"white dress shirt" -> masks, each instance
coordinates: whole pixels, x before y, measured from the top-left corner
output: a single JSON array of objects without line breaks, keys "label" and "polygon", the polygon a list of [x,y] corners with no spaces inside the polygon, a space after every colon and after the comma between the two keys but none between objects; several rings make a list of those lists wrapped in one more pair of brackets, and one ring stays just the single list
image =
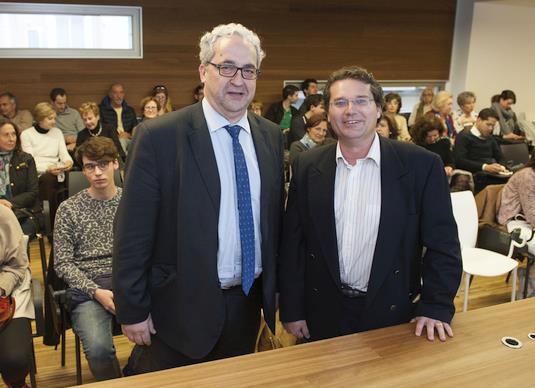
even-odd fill
[{"label": "white dress shirt", "polygon": [[205,97],[202,101],[202,107],[209,131],[219,174],[221,191],[218,226],[218,245],[217,262],[219,279],[222,288],[227,288],[241,284],[241,251],[235,173],[232,140],[231,136],[224,127],[228,125],[239,125],[244,129],[239,132],[239,140],[245,156],[249,179],[254,226],[255,248],[255,279],[262,273],[261,260],[260,207],[261,179],[254,144],[246,112],[237,123],[232,124],[212,107]]},{"label": "white dress shirt", "polygon": [[339,143],[337,144],[336,157],[335,197],[334,203],[341,283],[362,291],[367,291],[378,232],[381,208],[380,142],[376,133],[367,156],[362,159],[358,159],[354,166],[348,163],[342,154]]}]

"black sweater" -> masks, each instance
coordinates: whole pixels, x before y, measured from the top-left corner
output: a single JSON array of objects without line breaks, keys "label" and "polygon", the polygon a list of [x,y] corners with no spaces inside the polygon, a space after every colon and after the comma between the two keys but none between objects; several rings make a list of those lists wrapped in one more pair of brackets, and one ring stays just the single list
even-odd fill
[{"label": "black sweater", "polygon": [[471,133],[470,129],[466,129],[457,135],[454,150],[454,157],[457,168],[466,170],[472,172],[481,172],[483,164],[499,163],[503,163],[503,158],[502,153],[498,144],[492,136],[485,138],[478,137]]}]

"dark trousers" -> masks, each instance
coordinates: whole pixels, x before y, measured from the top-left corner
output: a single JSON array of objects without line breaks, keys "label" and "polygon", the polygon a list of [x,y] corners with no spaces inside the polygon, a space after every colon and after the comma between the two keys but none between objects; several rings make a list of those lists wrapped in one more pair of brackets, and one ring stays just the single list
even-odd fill
[{"label": "dark trousers", "polygon": [[150,372],[236,356],[242,355],[254,352],[260,324],[261,292],[261,282],[256,280],[248,296],[243,293],[240,285],[227,290],[223,290],[226,312],[225,322],[220,336],[216,344],[209,354],[200,359],[192,359],[170,347],[157,335],[151,336],[151,346],[135,346],[127,364],[123,371],[125,376]]},{"label": "dark trousers", "polygon": [[58,182],[57,176],[49,173],[45,173],[39,177],[39,198],[41,201],[46,200],[49,202],[50,213],[50,217],[51,225],[54,225],[54,221],[56,212],[62,199],[58,193],[60,189],[64,187],[63,183]]},{"label": "dark trousers", "polygon": [[340,323],[340,335],[346,335],[356,333],[362,331],[361,325],[360,325],[362,313],[364,309],[365,305],[366,298],[362,297],[350,298],[344,295],[342,305],[342,309]]},{"label": "dark trousers", "polygon": [[26,318],[15,318],[0,332],[0,372],[4,381],[14,387],[23,387],[25,378],[29,371],[30,365],[32,361],[32,349],[31,345],[32,337],[30,320]]}]

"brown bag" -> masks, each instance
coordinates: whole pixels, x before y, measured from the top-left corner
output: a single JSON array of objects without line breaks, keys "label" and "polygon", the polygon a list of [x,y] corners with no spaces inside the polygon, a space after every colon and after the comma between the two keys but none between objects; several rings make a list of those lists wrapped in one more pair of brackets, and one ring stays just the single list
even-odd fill
[{"label": "brown bag", "polygon": [[2,331],[12,319],[15,312],[15,299],[10,296],[2,296],[0,299],[0,331]]}]

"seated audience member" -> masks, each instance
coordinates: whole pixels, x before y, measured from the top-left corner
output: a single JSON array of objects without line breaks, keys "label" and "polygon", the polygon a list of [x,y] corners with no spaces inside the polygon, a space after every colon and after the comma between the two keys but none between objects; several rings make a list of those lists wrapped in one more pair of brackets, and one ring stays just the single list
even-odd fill
[{"label": "seated audience member", "polygon": [[506,140],[524,140],[525,137],[518,125],[518,121],[515,113],[512,109],[512,105],[516,104],[516,94],[511,90],[503,90],[499,97],[497,103],[495,100],[492,104],[492,108],[498,116],[498,120],[500,128],[500,136]]},{"label": "seated audience member", "polygon": [[[317,79],[309,78],[304,80],[301,84],[301,91],[302,91],[305,98],[311,95],[319,94],[318,85]],[[304,102],[299,108],[299,113],[302,114],[306,113],[306,109],[304,106]]]},{"label": "seated audience member", "polygon": [[[161,110],[160,107],[161,107],[160,102],[156,97],[149,96],[144,98],[141,102],[140,106],[142,114],[141,122],[158,117]],[[133,136],[136,131],[140,124],[133,129]]]},{"label": "seated audience member", "polygon": [[290,146],[289,162],[292,164],[298,154],[324,144],[326,139],[328,124],[325,112],[313,115],[307,120],[305,126],[306,132],[301,140],[293,142]]},{"label": "seated audience member", "polygon": [[119,166],[116,156],[118,151],[110,138],[96,137],[85,141],[76,151],[77,162],[83,166],[82,171],[91,186],[64,201],[58,209],[54,230],[54,251],[55,257],[54,268],[58,276],[64,279],[68,287],[67,292],[73,330],[80,337],[91,372],[98,381],[121,377],[121,372],[112,337],[112,331],[115,309],[111,280],[113,235],[113,220],[123,191],[114,184],[114,172]]},{"label": "seated audience member", "polygon": [[286,85],[282,91],[282,101],[274,103],[268,108],[264,117],[269,120],[279,125],[279,126],[284,133],[289,130],[292,118],[298,114],[298,110],[291,105],[298,99],[298,93],[299,89],[293,85]]},{"label": "seated audience member", "polygon": [[396,140],[398,139],[398,134],[396,125],[392,122],[391,118],[383,114],[377,122],[376,130],[379,135],[388,138]]},{"label": "seated audience member", "polygon": [[475,107],[476,97],[474,93],[469,91],[465,91],[460,93],[457,97],[457,103],[460,109],[453,113],[452,117],[453,117],[455,127],[457,132],[461,132],[465,127],[471,128],[475,124],[477,117],[477,113],[474,109]]},{"label": "seated audience member", "polygon": [[507,177],[507,170],[503,163],[503,158],[501,150],[496,140],[492,135],[493,130],[498,118],[497,114],[490,108],[486,108],[479,112],[475,125],[470,129],[463,130],[457,137],[454,149],[454,158],[457,168],[469,171],[473,173],[476,187],[474,191],[478,192],[489,184],[502,184]]},{"label": "seated audience member", "polygon": [[36,231],[34,224],[30,221],[29,216],[24,209],[34,214],[40,212],[38,181],[37,173],[34,159],[31,155],[22,151],[20,141],[20,135],[15,125],[8,120],[2,117],[0,120],[0,205],[11,209],[15,214],[23,230],[24,234],[29,235],[34,235]]},{"label": "seated audience member", "polygon": [[122,148],[117,132],[114,128],[101,122],[99,113],[99,109],[96,103],[92,102],[86,102],[80,106],[79,110],[83,120],[85,127],[79,134],[77,138],[76,147],[80,146],[87,140],[94,137],[106,137],[112,139],[117,149],[121,161],[124,162],[126,158],[125,152]]},{"label": "seated audience member", "polygon": [[35,316],[31,293],[31,274],[29,268],[26,243],[21,229],[13,212],[4,206],[0,206],[0,315],[4,316],[11,309],[15,309],[12,319],[3,324],[0,323],[0,373],[7,386],[15,388],[28,387],[25,383],[25,379],[29,371],[32,358],[32,342],[31,321]]},{"label": "seated audience member", "polygon": [[263,107],[263,103],[262,102],[257,100],[253,100],[250,104],[248,110],[254,113],[259,116],[262,116]]},{"label": "seated audience member", "polygon": [[21,110],[17,109],[17,105],[16,98],[13,94],[9,92],[4,93],[0,94],[0,111],[1,115],[8,119],[13,123],[22,131],[32,126],[33,122],[33,118],[31,113],[27,110]]},{"label": "seated audience member", "polygon": [[498,222],[503,225],[507,225],[509,233],[516,228],[521,228],[521,237],[527,240],[532,239],[527,243],[528,251],[535,256],[535,238],[531,238],[535,224],[535,151],[531,154],[531,158],[524,168],[514,174],[509,180],[502,191],[501,204],[498,214]]},{"label": "seated audience member", "polygon": [[[171,100],[169,96],[167,87],[163,85],[155,85],[152,90],[152,97],[156,98],[159,102],[159,109],[156,115],[160,116],[166,113],[172,112],[174,110],[172,106]],[[144,114],[143,110],[141,114]]]},{"label": "seated audience member", "polygon": [[204,83],[200,83],[194,88],[193,93],[193,103],[195,103],[199,102],[203,99],[204,95]]},{"label": "seated audience member", "polygon": [[61,88],[53,88],[50,93],[50,100],[57,114],[56,123],[57,128],[61,130],[64,136],[68,151],[73,151],[76,145],[76,140],[78,133],[85,127],[78,111],[72,108],[67,105],[67,95],[65,90]]},{"label": "seated audience member", "polygon": [[23,151],[31,154],[34,158],[39,179],[39,200],[49,200],[51,222],[53,222],[56,211],[60,201],[58,197],[58,190],[63,183],[65,177],[64,173],[72,168],[73,161],[67,150],[63,135],[59,129],[55,127],[55,123],[56,113],[51,104],[46,102],[36,104],[33,115],[36,121],[33,127],[26,130],[21,133],[21,144]]},{"label": "seated audience member", "polygon": [[452,96],[449,92],[445,91],[440,91],[434,96],[432,104],[432,110],[427,113],[426,117],[434,116],[440,119],[443,127],[443,130],[440,135],[442,136],[446,136],[452,139],[456,136],[457,132],[454,125],[453,119],[451,114],[453,109],[453,100]]},{"label": "seated audience member", "polygon": [[428,112],[432,109],[431,105],[434,95],[433,89],[430,87],[426,87],[422,92],[420,98],[420,102],[415,105],[409,117],[408,124],[411,128],[417,120],[422,117]]},{"label": "seated audience member", "polygon": [[104,97],[99,107],[100,109],[100,115],[103,126],[114,128],[117,132],[124,152],[127,153],[130,142],[132,129],[137,125],[137,119],[136,114],[133,108],[129,106],[125,100],[125,91],[122,84],[112,84],[109,90],[108,96]]},{"label": "seated audience member", "polygon": [[401,96],[396,93],[389,93],[385,95],[385,105],[383,109],[383,114],[391,119],[395,124],[398,131],[398,140],[405,141],[410,141],[411,137],[409,134],[407,124],[405,117],[399,114],[402,104]]},{"label": "seated audience member", "polygon": [[454,168],[454,163],[453,154],[451,148],[451,143],[449,139],[439,135],[442,130],[442,122],[437,118],[432,116],[430,117],[423,117],[416,121],[413,127],[414,143],[428,150],[437,154],[441,157],[446,175],[451,178]]},{"label": "seated audience member", "polygon": [[314,94],[306,97],[302,105],[304,108],[304,114],[298,114],[292,117],[292,120],[289,133],[288,134],[288,143],[290,146],[293,142],[298,141],[306,134],[305,126],[307,121],[312,115],[324,113],[325,111],[323,99],[323,96],[319,94]]}]

